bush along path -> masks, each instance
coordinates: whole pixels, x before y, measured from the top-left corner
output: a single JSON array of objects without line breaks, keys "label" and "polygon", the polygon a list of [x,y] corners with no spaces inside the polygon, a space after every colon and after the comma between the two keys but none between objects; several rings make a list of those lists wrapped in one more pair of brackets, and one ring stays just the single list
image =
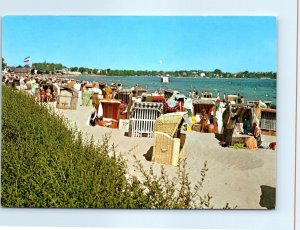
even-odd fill
[{"label": "bush along path", "polygon": [[[202,169],[200,181],[195,187],[191,187],[185,168],[185,163],[178,170],[177,181],[170,180],[162,167],[160,178],[153,174],[153,170],[145,171],[140,162],[136,161],[136,166],[142,175],[141,181],[133,176],[128,176],[125,162],[114,150],[113,146],[108,146],[108,137],[104,137],[101,143],[97,144],[92,140],[87,141],[83,140],[82,134],[75,129],[69,128],[66,120],[45,106],[36,103],[33,97],[24,93],[2,86],[2,131],[1,184],[1,204],[5,207],[40,207],[63,208],[189,208],[211,208],[210,203],[211,196],[208,194],[204,196],[199,195],[207,170],[206,163]],[[231,208],[227,203],[224,208]]]}]

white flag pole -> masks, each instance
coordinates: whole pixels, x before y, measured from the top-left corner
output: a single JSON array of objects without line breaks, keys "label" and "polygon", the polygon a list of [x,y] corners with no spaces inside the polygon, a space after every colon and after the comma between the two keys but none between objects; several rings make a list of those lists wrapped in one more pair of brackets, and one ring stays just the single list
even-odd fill
[{"label": "white flag pole", "polygon": [[31,75],[32,66],[31,55],[29,61],[30,65],[29,63],[30,69],[30,73]]}]

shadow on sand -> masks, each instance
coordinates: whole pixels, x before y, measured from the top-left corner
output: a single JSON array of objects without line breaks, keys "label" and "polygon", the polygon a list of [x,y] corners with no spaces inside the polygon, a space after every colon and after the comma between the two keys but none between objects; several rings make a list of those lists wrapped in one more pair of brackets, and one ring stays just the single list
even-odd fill
[{"label": "shadow on sand", "polygon": [[153,153],[153,146],[151,146],[147,152],[147,153],[143,155],[147,161],[151,161]]},{"label": "shadow on sand", "polygon": [[266,207],[268,209],[275,209],[276,197],[276,188],[264,185],[262,185],[260,186],[261,190],[261,194],[262,193],[260,197],[260,201],[259,203],[261,207]]},{"label": "shadow on sand", "polygon": [[219,140],[220,141],[224,141],[224,139],[225,139],[223,134],[215,133],[215,138]]}]

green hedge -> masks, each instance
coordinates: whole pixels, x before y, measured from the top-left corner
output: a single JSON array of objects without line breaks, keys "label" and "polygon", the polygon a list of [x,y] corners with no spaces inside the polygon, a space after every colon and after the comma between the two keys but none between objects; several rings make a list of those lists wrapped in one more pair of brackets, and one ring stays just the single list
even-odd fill
[{"label": "green hedge", "polygon": [[[97,146],[92,143],[84,144],[80,133],[69,129],[65,120],[52,112],[44,106],[37,104],[32,97],[24,93],[15,91],[10,88],[2,87],[2,141],[1,202],[3,206],[10,207],[79,207],[84,208],[90,207],[109,208],[118,207],[122,208],[129,207],[140,207],[139,199],[131,195],[133,190],[132,186],[126,179],[126,168],[124,162],[115,156],[111,157],[108,156],[109,147],[105,139],[102,145]],[[143,193],[137,196],[142,197]]]},{"label": "green hedge", "polygon": [[84,141],[80,132],[68,128],[67,121],[50,110],[46,106],[36,103],[31,96],[8,87],[2,86],[2,138],[1,193],[1,205],[7,207],[46,207],[69,208],[210,208],[211,195],[200,196],[199,192],[202,187],[207,169],[205,164],[203,169],[199,171],[199,182],[196,186],[192,187],[185,169],[185,165],[178,167],[177,178],[170,180],[162,167],[160,178],[155,175],[152,168],[148,171],[143,169],[141,162],[136,161],[136,167],[141,176],[141,180],[127,174],[126,164],[115,152],[113,146],[108,146],[108,137],[104,137],[101,144],[95,144],[93,140]]}]

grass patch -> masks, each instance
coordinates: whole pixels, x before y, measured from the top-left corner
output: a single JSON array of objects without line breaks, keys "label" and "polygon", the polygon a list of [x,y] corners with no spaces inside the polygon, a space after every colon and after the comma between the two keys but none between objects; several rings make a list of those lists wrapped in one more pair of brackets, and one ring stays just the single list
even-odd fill
[{"label": "grass patch", "polygon": [[232,146],[230,146],[230,148],[237,149],[246,149],[245,145],[242,143],[237,143]]}]

